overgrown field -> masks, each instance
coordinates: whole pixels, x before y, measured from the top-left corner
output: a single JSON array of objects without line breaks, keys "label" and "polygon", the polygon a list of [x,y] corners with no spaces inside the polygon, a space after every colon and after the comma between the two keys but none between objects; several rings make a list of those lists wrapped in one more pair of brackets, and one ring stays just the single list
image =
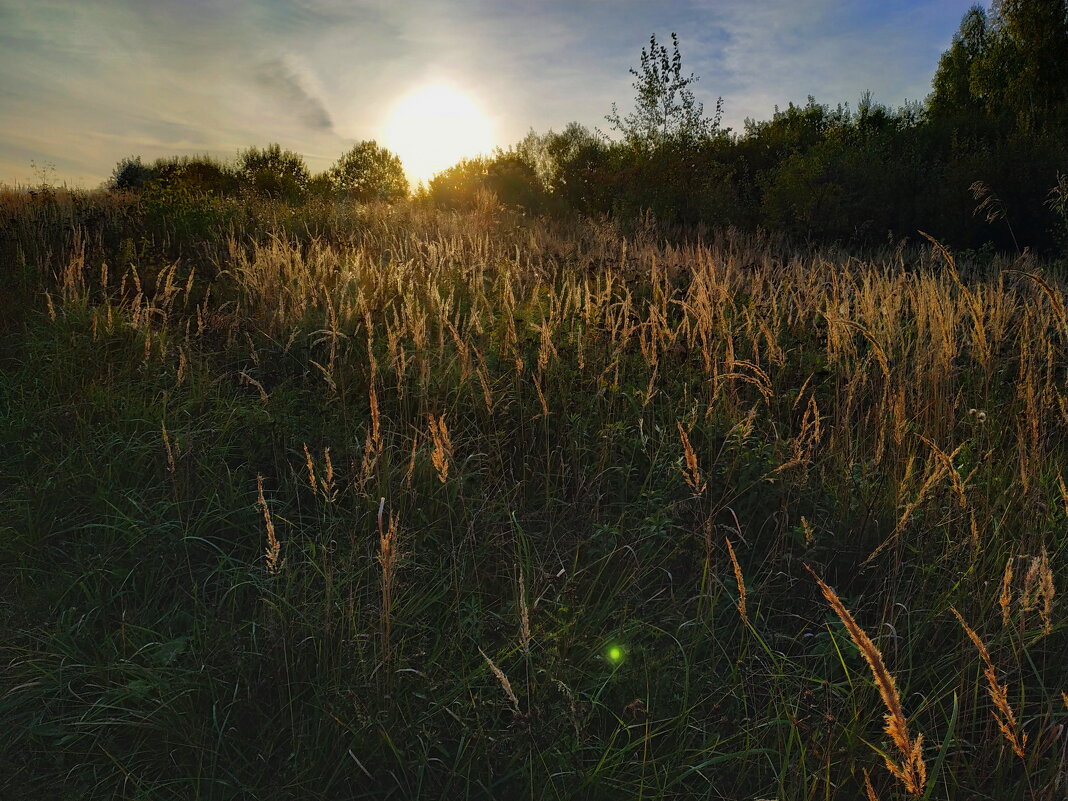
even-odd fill
[{"label": "overgrown field", "polygon": [[609,223],[532,221],[484,204],[464,215],[420,207],[278,206],[182,197],[45,192],[0,194],[0,578],[1,582],[0,795],[5,798],[256,799],[362,798],[1063,799],[1068,791],[1068,632],[1062,595],[1068,547],[1068,321],[1064,283],[1032,262],[967,264],[926,241],[862,258],[725,235],[671,246],[651,224],[624,232]]}]

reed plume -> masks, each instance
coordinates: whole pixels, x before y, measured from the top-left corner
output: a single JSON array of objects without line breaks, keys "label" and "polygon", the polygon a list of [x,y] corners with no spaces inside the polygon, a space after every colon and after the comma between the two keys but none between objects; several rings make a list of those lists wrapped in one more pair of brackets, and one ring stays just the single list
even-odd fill
[{"label": "reed plume", "polygon": [[879,800],[871,783],[870,777],[867,769],[862,769],[864,779],[865,789],[868,801],[879,801]]},{"label": "reed plume", "polygon": [[306,467],[309,484],[313,494],[317,495],[318,491],[314,463],[308,447],[306,443],[303,443],[303,448],[306,459]]},{"label": "reed plume", "polygon": [[281,567],[281,544],[277,537],[271,515],[263,494],[263,475],[257,475],[258,505],[261,509],[265,520],[267,543],[264,553],[269,574],[274,575],[278,573]]},{"label": "reed plume", "polygon": [[1028,570],[1024,577],[1023,588],[1020,598],[1020,609],[1025,615],[1037,606],[1043,626],[1043,633],[1047,635],[1052,632],[1052,618],[1053,606],[1056,592],[1052,571],[1050,567],[1047,550],[1043,547],[1039,555],[1030,559]]},{"label": "reed plume", "polygon": [[519,700],[514,691],[505,673],[494,663],[492,659],[479,648],[479,652],[486,662],[491,671],[497,679],[503,690],[506,696],[512,705],[515,715],[521,715]]},{"label": "reed plume", "polygon": [[737,607],[741,618],[744,624],[748,624],[746,604],[746,592],[743,575],[740,566],[729,538],[724,538],[732,566],[738,590],[738,598]]},{"label": "reed plume", "polygon": [[677,422],[678,429],[684,453],[685,466],[681,471],[686,482],[696,496],[702,494],[707,485],[701,474],[696,455],[686,432],[681,423]]},{"label": "reed plume", "polygon": [[381,498],[377,515],[379,539],[378,560],[382,570],[381,581],[382,600],[381,609],[382,637],[384,660],[387,664],[391,661],[391,629],[392,603],[395,575],[399,557],[397,548],[398,526],[398,516],[391,512],[387,528],[384,519],[385,498]]},{"label": "reed plume", "polygon": [[882,700],[887,710],[885,717],[885,731],[900,754],[900,762],[895,762],[887,755],[885,761],[888,771],[902,782],[907,793],[914,796],[922,796],[926,782],[926,766],[922,753],[923,734],[917,734],[914,740],[910,735],[894,677],[887,670],[880,651],[864,630],[858,624],[832,588],[823,582],[807,564],[804,568],[813,576],[826,600],[841,620],[854,643],[871,670]]},{"label": "reed plume", "polygon": [[1006,564],[1003,574],[1001,592],[999,596],[999,604],[1001,611],[1003,625],[1007,627],[1010,622],[1012,601],[1013,557],[1010,555],[1006,562]]},{"label": "reed plume", "polygon": [[167,468],[169,473],[174,474],[175,470],[175,450],[172,446],[165,422],[161,422],[161,427],[162,439],[165,449],[167,460]]},{"label": "reed plume", "polygon": [[440,414],[436,419],[432,414],[428,416],[429,422],[429,429],[433,444],[431,456],[432,463],[437,473],[439,479],[443,484],[447,481],[449,469],[449,462],[452,450],[452,446],[448,430],[446,426],[444,416]]},{"label": "reed plume", "polygon": [[1008,699],[1008,685],[999,683],[988,649],[977,634],[967,623],[962,616],[954,607],[950,607],[950,611],[955,616],[969,638],[977,648],[984,666],[984,676],[986,680],[989,694],[994,704],[995,710],[993,714],[998,727],[1018,757],[1024,758],[1028,738],[1027,734],[1021,732],[1013,709]]},{"label": "reed plume", "polygon": [[306,471],[309,485],[314,495],[321,495],[329,503],[336,500],[337,494],[334,484],[334,469],[328,446],[324,452],[325,473],[321,475],[317,474],[314,461],[306,443],[304,443],[303,448],[305,456]]},{"label": "reed plume", "polygon": [[518,571],[518,590],[520,621],[520,645],[524,653],[529,653],[529,647],[531,639],[531,634],[529,610],[526,598],[526,590],[524,573],[521,566]]}]

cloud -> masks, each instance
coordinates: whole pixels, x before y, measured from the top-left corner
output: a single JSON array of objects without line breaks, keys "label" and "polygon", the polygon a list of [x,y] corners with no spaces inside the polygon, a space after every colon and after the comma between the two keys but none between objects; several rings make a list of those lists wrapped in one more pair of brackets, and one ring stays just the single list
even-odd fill
[{"label": "cloud", "polygon": [[815,95],[819,102],[855,101],[865,89],[890,105],[925,96],[938,59],[972,0],[852,0],[610,0],[176,0],[0,0],[0,182],[31,178],[28,159],[56,162],[64,177],[84,176],[89,184],[107,177],[115,163],[137,147],[145,158],[197,152],[231,158],[239,148],[274,141],[305,154],[312,169],[324,169],[355,140],[380,137],[394,102],[429,83],[445,82],[472,96],[494,120],[498,144],[508,146],[530,129],[559,129],[572,120],[603,128],[613,100],[629,111],[633,93],[629,72],[653,31],[662,43],[678,31],[685,69],[702,77],[695,91],[709,112],[720,94],[725,98],[725,123],[739,130],[744,117],[768,118],[774,107]]},{"label": "cloud", "polygon": [[924,98],[930,90],[930,82],[941,52],[946,49],[960,18],[974,0],[913,0],[892,4],[874,0],[860,0],[847,4],[831,0],[765,0],[759,3],[737,0],[703,0],[696,5],[708,24],[697,31],[711,31],[715,37],[702,50],[697,67],[706,86],[721,86],[730,122],[736,128],[745,117],[768,118],[776,105],[784,106],[789,102],[804,103],[809,94],[824,103],[855,102],[863,92],[871,90],[876,100],[893,105]]},{"label": "cloud", "polygon": [[256,69],[253,78],[255,84],[271,94],[278,102],[281,112],[294,115],[310,128],[325,131],[333,131],[333,123],[330,115],[321,100],[309,93],[293,70],[282,59],[278,58],[263,63]]}]

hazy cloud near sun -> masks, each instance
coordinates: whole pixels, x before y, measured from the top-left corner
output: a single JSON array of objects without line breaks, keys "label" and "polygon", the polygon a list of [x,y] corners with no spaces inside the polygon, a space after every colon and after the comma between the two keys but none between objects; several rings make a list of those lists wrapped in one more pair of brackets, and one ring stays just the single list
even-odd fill
[{"label": "hazy cloud near sun", "polygon": [[866,88],[889,105],[926,96],[933,70],[971,0],[906,0],[893,4],[871,0],[678,0],[455,0],[438,2],[337,0],[0,0],[0,181],[31,180],[30,160],[56,163],[58,177],[92,186],[107,176],[119,158],[208,152],[228,159],[241,148],[275,141],[306,154],[313,169],[323,169],[358,139],[382,137],[390,109],[398,98],[431,81],[444,81],[472,95],[493,121],[498,143],[505,147],[533,129],[560,128],[572,119],[601,128],[613,100],[626,109],[633,93],[628,72],[653,31],[665,42],[673,29],[679,33],[685,67],[701,76],[699,95],[709,109],[719,94],[725,98],[725,122],[739,131],[744,117],[768,118],[776,104],[803,103],[809,93],[822,102],[855,101]]}]

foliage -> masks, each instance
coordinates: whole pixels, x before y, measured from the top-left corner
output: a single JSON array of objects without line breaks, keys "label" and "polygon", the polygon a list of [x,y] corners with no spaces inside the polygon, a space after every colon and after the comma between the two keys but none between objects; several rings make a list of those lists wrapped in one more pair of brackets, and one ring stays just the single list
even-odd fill
[{"label": "foliage", "polygon": [[672,52],[657,42],[655,34],[651,36],[648,50],[643,47],[640,58],[640,71],[630,68],[630,74],[637,79],[632,85],[636,93],[632,112],[621,118],[614,103],[611,113],[605,117],[614,131],[619,131],[629,147],[641,149],[672,143],[692,144],[716,135],[722,115],[722,98],[718,98],[713,118],[705,118],[703,104],[697,101],[691,88],[698,80],[693,74],[684,77],[676,33],[671,33]]},{"label": "foliage", "polygon": [[250,191],[261,196],[289,201],[299,200],[305,193],[310,178],[310,174],[302,156],[292,151],[282,149],[276,142],[263,148],[252,147],[240,153],[237,165],[237,172],[244,186]]},{"label": "foliage", "polygon": [[426,197],[435,204],[443,207],[457,209],[471,209],[481,204],[488,195],[505,206],[535,213],[545,210],[545,190],[533,166],[517,154],[500,151],[493,156],[464,159],[433,177],[427,186]]},{"label": "foliage", "polygon": [[997,4],[990,13],[978,5],[967,12],[949,50],[942,56],[934,81],[930,106],[934,119],[979,130],[1016,128],[1029,134],[1068,122],[1068,4],[1063,0],[1006,0]]},{"label": "foliage", "polygon": [[[866,248],[915,238],[919,230],[932,232],[948,244],[978,252],[1067,254],[1063,218],[1049,192],[1060,185],[1068,149],[1068,30],[1065,0],[1015,0],[969,10],[939,63],[929,99],[889,109],[864,92],[855,105],[789,104],[764,121],[748,120],[736,135],[720,129],[721,103],[709,118],[694,93],[695,75],[684,72],[676,36],[668,48],[652,36],[633,75],[634,109],[624,116],[614,107],[608,118],[619,142],[576,123],[540,134],[533,131],[509,150],[462,161],[434,177],[419,197],[450,209],[503,207],[561,218],[573,215],[612,218],[625,229],[652,218],[675,237],[688,238],[730,228],[788,236],[795,242],[848,243]],[[373,142],[363,142],[341,157],[329,172],[311,179],[301,157],[275,146],[246,151],[234,168],[204,158],[160,160],[149,166],[134,157],[118,164],[110,186],[138,190],[159,179],[192,192],[232,197],[239,186],[262,196],[297,203],[305,194],[325,200],[340,194],[366,201],[400,199],[406,184],[397,158]],[[977,209],[972,187],[980,184],[1000,200],[997,220]]]},{"label": "foliage", "polygon": [[114,168],[109,184],[110,189],[121,191],[141,188],[146,183],[155,177],[154,172],[150,167],[144,165],[140,156],[124,158]]},{"label": "foliage", "polygon": [[[731,226],[749,230],[766,229],[802,240],[850,242],[867,246],[914,237],[918,230],[932,230],[951,244],[978,249],[989,243],[996,250],[1053,253],[1064,247],[1055,210],[1047,201],[1068,152],[1068,27],[1063,0],[1022,0],[998,3],[991,12],[977,6],[967,12],[934,77],[932,94],[926,103],[912,102],[891,110],[864,93],[854,108],[825,106],[810,96],[804,105],[790,104],[767,121],[747,120],[743,132],[732,137],[718,129],[721,108],[708,120],[692,92],[696,76],[684,74],[676,38],[671,50],[652,37],[633,76],[636,95],[633,112],[624,116],[614,107],[607,119],[623,139],[614,143],[574,122],[560,132],[530,133],[513,151],[537,176],[546,193],[540,207],[554,214],[610,215],[625,223],[651,213],[663,224],[684,235]],[[975,211],[970,187],[981,181],[1002,200],[1004,215],[994,223]]]},{"label": "foliage", "polygon": [[340,157],[328,173],[336,190],[346,196],[363,202],[372,201],[396,201],[408,195],[408,183],[399,157],[382,147],[372,140],[359,143]]},{"label": "foliage", "polygon": [[556,212],[568,209],[583,213],[596,213],[610,203],[610,193],[603,184],[613,162],[611,146],[604,139],[577,122],[571,122],[559,134],[551,130],[542,136],[532,131],[514,149],[516,156],[530,167],[554,203]]},{"label": "foliage", "polygon": [[222,196],[235,194],[239,185],[238,178],[230,166],[205,155],[203,156],[169,157],[159,158],[149,165],[144,164],[140,156],[126,158],[120,161],[115,168],[108,186],[112,191],[141,190],[152,184],[164,184],[168,186],[179,187],[189,192],[213,194]]}]

